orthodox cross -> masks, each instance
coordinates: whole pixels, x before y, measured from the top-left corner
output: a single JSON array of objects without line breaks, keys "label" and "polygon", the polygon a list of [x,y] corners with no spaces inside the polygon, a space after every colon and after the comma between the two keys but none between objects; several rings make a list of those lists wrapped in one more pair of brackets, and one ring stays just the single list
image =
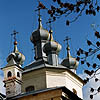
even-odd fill
[{"label": "orthodox cross", "polygon": [[38,18],[39,16],[38,20],[39,24],[39,30],[42,26],[41,21],[41,16],[40,12],[41,8],[40,5],[41,7],[41,2],[38,0],[36,1],[38,1],[38,5],[36,10],[34,11],[38,11]]},{"label": "orthodox cross", "polygon": [[14,41],[16,41],[16,39],[17,41],[16,36],[19,32],[15,32],[17,31],[15,29],[11,35],[15,36],[14,37]]},{"label": "orthodox cross", "polygon": [[70,39],[67,35],[64,41],[64,42],[67,41],[67,46],[69,46],[69,40],[71,40],[71,37]]},{"label": "orthodox cross", "polygon": [[40,12],[41,8],[39,6],[41,2],[38,0],[37,0],[39,4],[38,4],[37,8],[39,8],[34,11],[38,11],[38,13],[39,19],[41,17]]},{"label": "orthodox cross", "polygon": [[67,49],[66,47],[67,51],[67,56],[69,59],[70,53],[69,42],[70,39],[72,39],[67,36],[64,41],[67,41]]}]

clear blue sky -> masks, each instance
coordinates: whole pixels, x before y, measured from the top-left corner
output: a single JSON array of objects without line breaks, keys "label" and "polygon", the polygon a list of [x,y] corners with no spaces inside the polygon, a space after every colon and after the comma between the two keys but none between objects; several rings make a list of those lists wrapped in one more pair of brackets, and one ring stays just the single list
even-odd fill
[{"label": "clear blue sky", "polygon": [[[30,41],[30,36],[33,30],[37,29],[38,25],[38,18],[37,14],[34,10],[36,9],[38,2],[37,4],[37,0],[0,0],[0,67],[4,67],[6,64],[6,59],[8,55],[13,49],[13,40],[11,43],[11,36],[12,32],[14,29],[20,33],[17,35],[18,45],[19,51],[20,51],[26,56],[26,60],[25,61],[24,66],[30,63],[31,63],[32,60],[34,56],[34,54],[32,51],[33,46],[31,42]],[[93,32],[91,26],[92,23],[95,23],[100,25],[100,15],[98,12],[97,16],[85,16],[84,14],[75,22],[68,26],[65,25],[66,18],[63,17],[58,20],[54,23],[52,25],[54,39],[59,42],[62,46],[63,47],[62,50],[59,55],[61,59],[66,56],[66,53],[63,40],[64,40],[66,36],[69,36],[71,38],[70,45],[72,57],[76,55],[76,50],[81,47],[84,48],[86,47],[86,39],[88,38],[94,40],[95,40],[93,37]],[[47,18],[46,12],[41,11],[43,26],[44,28],[48,28],[46,24]],[[42,1],[49,6],[50,2],[50,1],[47,2],[47,0],[39,0]],[[79,64],[78,73],[82,72],[82,69],[80,65]]]}]

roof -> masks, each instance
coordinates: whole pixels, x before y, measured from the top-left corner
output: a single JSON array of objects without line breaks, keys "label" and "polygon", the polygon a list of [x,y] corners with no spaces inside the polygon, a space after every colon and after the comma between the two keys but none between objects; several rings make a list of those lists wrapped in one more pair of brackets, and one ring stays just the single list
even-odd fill
[{"label": "roof", "polygon": [[69,96],[67,97],[71,99],[69,100],[83,100],[80,98],[75,94],[65,87],[55,87],[53,88],[48,88],[40,90],[34,91],[23,93],[21,93],[21,94],[11,98],[6,99],[9,100],[15,100],[22,97],[31,95],[35,95],[41,93],[53,90],[61,89],[61,90]]},{"label": "roof", "polygon": [[75,77],[81,82],[84,84],[85,84],[83,80],[77,75],[65,66],[59,64],[58,66],[53,66],[46,63],[43,59],[38,59],[40,60],[35,61],[28,65],[24,67],[23,75],[25,73],[27,73],[31,71],[40,69],[44,68],[48,68],[52,69],[50,68],[55,69],[59,69],[57,70],[61,69],[65,70],[69,73]]},{"label": "roof", "polygon": [[1,98],[6,98],[6,96],[4,94],[0,93],[0,97],[1,97],[0,100],[1,100]]},{"label": "roof", "polygon": [[28,65],[24,67],[24,69],[23,73],[29,72],[33,70],[38,70],[36,69],[45,68],[43,67],[48,68],[60,68],[61,70],[61,68],[65,69],[69,69],[67,68],[66,67],[61,65],[55,66],[50,65],[45,62],[44,60],[40,59],[36,61],[31,63],[31,64]]}]

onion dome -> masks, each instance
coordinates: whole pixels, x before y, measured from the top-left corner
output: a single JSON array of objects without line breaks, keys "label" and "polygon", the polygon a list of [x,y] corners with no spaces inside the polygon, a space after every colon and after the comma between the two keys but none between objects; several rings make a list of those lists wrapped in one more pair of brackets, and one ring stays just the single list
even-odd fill
[{"label": "onion dome", "polygon": [[[51,38],[50,41],[47,42],[44,46],[43,50],[46,54],[50,54],[51,52],[54,53],[58,54],[61,49],[61,45],[53,40],[52,34],[50,37]],[[53,32],[51,31],[50,31],[51,33]]]},{"label": "onion dome", "polygon": [[41,18],[39,18],[38,22],[39,20],[39,25],[37,30],[33,32],[32,33],[31,37],[30,38],[31,42],[35,44],[39,41],[44,40],[49,40],[50,34],[49,32],[42,27]]},{"label": "onion dome", "polygon": [[21,53],[18,51],[17,46],[17,41],[15,41],[14,44],[14,51],[7,57],[7,61],[8,63],[13,59],[15,63],[15,64],[20,65],[22,65],[25,60],[25,56]]},{"label": "onion dome", "polygon": [[47,42],[44,46],[43,51],[48,54],[52,52],[56,52],[58,54],[61,49],[61,45],[58,43],[54,41],[51,41]]},{"label": "onion dome", "polygon": [[73,58],[70,54],[70,49],[68,45],[67,50],[67,58],[63,60],[61,64],[64,66],[65,66],[70,69],[77,69],[77,67],[79,63],[76,59],[77,58]]}]

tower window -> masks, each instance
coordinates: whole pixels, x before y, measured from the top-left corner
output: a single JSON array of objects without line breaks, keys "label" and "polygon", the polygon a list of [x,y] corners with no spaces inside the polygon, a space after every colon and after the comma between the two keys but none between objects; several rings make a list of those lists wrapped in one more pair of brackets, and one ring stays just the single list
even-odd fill
[{"label": "tower window", "polygon": [[7,75],[7,77],[11,77],[12,75],[11,71],[9,71]]},{"label": "tower window", "polygon": [[77,91],[73,88],[73,93],[77,95]]},{"label": "tower window", "polygon": [[18,71],[17,73],[17,77],[20,77],[20,73]]},{"label": "tower window", "polygon": [[27,87],[26,87],[25,91],[26,89],[26,93],[27,92],[33,91],[34,90],[34,86],[29,86]]}]

